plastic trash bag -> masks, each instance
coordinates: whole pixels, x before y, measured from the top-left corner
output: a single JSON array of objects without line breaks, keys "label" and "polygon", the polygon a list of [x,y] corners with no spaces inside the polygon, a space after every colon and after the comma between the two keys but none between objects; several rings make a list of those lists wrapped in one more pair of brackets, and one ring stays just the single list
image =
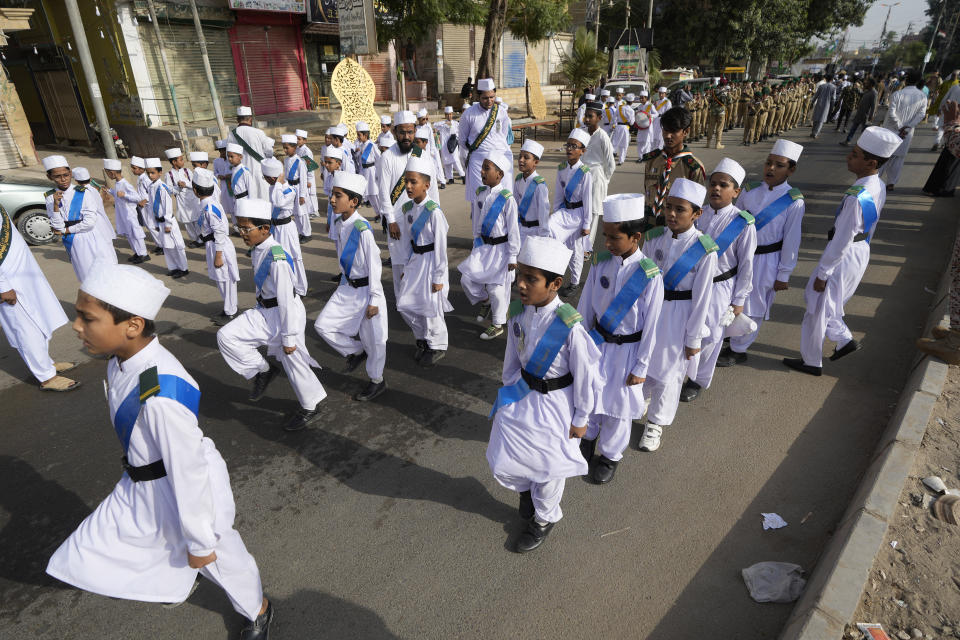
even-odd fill
[{"label": "plastic trash bag", "polygon": [[806,585],[806,580],[802,577],[803,571],[799,565],[788,563],[767,561],[755,564],[742,570],[742,575],[751,597],[758,602],[790,603],[796,601]]}]

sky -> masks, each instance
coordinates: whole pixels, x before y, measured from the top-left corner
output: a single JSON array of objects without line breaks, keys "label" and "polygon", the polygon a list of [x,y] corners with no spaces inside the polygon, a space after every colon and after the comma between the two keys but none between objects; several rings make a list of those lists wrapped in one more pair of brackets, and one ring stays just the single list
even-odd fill
[{"label": "sky", "polygon": [[[894,31],[899,35],[903,35],[913,21],[911,32],[918,32],[927,22],[927,18],[924,12],[927,6],[925,0],[900,0],[899,5],[892,7],[887,27],[887,31]],[[869,46],[879,40],[884,21],[889,7],[882,5],[880,0],[876,0],[867,12],[864,23],[861,27],[852,27],[849,32],[847,48],[865,44]],[[891,4],[897,0],[882,0],[887,4]]]}]

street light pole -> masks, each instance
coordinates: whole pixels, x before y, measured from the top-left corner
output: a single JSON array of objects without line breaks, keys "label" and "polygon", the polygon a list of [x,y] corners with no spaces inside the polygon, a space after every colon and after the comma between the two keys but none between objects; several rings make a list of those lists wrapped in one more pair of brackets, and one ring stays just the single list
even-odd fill
[{"label": "street light pole", "polygon": [[930,57],[931,53],[943,15],[946,3],[945,0],[940,0],[940,10],[937,21],[933,29],[933,30],[927,52],[926,52],[921,70],[921,77],[922,77]]},{"label": "street light pole", "polygon": [[[888,4],[883,3],[879,6],[886,6],[888,9],[881,31],[879,43],[879,48],[882,53],[883,49],[883,43],[887,32],[886,30],[890,15],[893,7],[902,3],[897,2],[896,3]],[[871,69],[871,76],[875,70],[878,58],[876,54],[874,57],[874,62]]]},{"label": "street light pole", "polygon": [[110,159],[117,159],[116,147],[112,136],[95,69],[76,0],[66,0],[65,4],[77,48],[77,51],[93,105],[101,139],[106,157]]},{"label": "street light pole", "polygon": [[146,0],[150,16],[154,29],[162,64],[162,69],[171,97],[181,139],[184,146],[184,151],[189,153],[190,147],[189,140],[185,126],[180,113],[175,87],[169,69],[169,65],[161,34],[153,0]]},{"label": "street light pole", "polygon": [[195,27],[198,37],[203,64],[218,126],[221,138],[225,139],[228,135],[228,130],[225,123],[220,102],[209,59],[206,40],[202,28],[195,0],[189,0],[192,12]]}]

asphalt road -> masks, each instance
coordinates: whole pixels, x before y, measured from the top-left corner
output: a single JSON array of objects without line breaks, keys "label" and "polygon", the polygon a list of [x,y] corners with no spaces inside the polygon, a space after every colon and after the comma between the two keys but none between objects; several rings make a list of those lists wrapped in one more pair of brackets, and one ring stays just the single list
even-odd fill
[{"label": "asphalt road", "polygon": [[[821,379],[784,369],[779,359],[798,353],[803,286],[822,249],[840,194],[853,181],[830,125],[818,141],[799,128],[789,137],[807,146],[793,183],[805,193],[807,206],[800,263],[745,366],[721,371],[701,400],[681,408],[658,453],[638,453],[639,424],[614,484],[600,488],[579,479],[569,479],[563,502],[565,516],[542,549],[522,557],[507,550],[519,530],[515,495],[497,486],[483,457],[490,426],[487,415],[499,381],[504,341],[483,342],[454,273],[449,356],[431,371],[413,365],[413,337],[396,313],[391,311],[386,378],[391,389],[371,405],[349,399],[365,380],[339,373],[343,361],[308,328],[308,346],[324,367],[320,377],[328,392],[321,421],[309,431],[286,435],[278,426],[294,399],[286,379],[276,381],[260,404],[247,403],[248,386],[220,358],[208,317],[220,309],[216,291],[206,277],[199,250],[189,251],[192,275],[169,285],[174,291],[158,321],[163,341],[202,386],[201,427],[216,443],[230,467],[238,514],[236,526],[259,563],[266,591],[276,604],[275,638],[657,638],[775,638],[790,612],[790,605],[755,604],[747,595],[739,570],[756,562],[781,559],[812,570],[859,480],[903,384],[936,283],[949,258],[956,206],[952,200],[929,200],[919,191],[935,160],[928,128],[917,136],[898,188],[888,196],[865,279],[847,307],[847,321],[866,349],[835,364],[827,362]],[[4,414],[0,457],[0,638],[227,638],[237,633],[242,622],[219,590],[207,582],[180,608],[108,599],[64,586],[43,574],[49,555],[118,480],[120,453],[100,387],[106,364],[83,355],[69,327],[57,332],[51,348],[56,358],[82,361],[75,373],[85,386],[72,394],[40,394],[14,351],[0,346],[0,405]],[[325,280],[336,264],[332,245],[319,236],[304,248],[313,292],[306,302],[311,324],[334,286]],[[34,251],[70,315],[78,284],[59,244]],[[441,203],[451,222],[451,266],[466,255],[470,243],[462,185],[441,192]],[[739,160],[755,180],[770,144],[740,147],[736,130],[724,151],[692,149],[710,169],[724,153]],[[611,193],[640,190],[642,166],[630,160],[615,173]],[[241,307],[253,305],[250,263],[241,256]],[[784,530],[763,532],[760,513],[773,511],[790,522]],[[561,143],[548,143],[543,173],[553,183]],[[146,268],[160,276],[164,265],[155,258]]]}]

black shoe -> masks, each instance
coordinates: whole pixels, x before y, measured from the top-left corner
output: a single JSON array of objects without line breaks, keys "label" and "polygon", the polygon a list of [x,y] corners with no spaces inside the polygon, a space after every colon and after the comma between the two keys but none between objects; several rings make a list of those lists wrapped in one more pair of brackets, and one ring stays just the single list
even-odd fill
[{"label": "black shoe", "polygon": [[734,352],[729,346],[725,345],[719,354],[716,366],[722,368],[731,367],[736,365],[745,363],[747,360],[747,353]]},{"label": "black shoe", "polygon": [[828,358],[832,361],[835,361],[854,352],[862,349],[862,344],[852,338],[846,345],[839,349],[835,349],[833,354]]},{"label": "black shoe", "polygon": [[226,312],[222,312],[211,317],[211,322],[218,326],[224,326],[234,319],[239,313],[230,314],[224,313]]},{"label": "black shoe", "polygon": [[256,618],[256,620],[252,621],[241,630],[240,640],[269,640],[269,628],[274,616],[272,601],[268,601],[267,610]]},{"label": "black shoe", "polygon": [[465,185],[465,181],[466,179],[464,175],[462,178],[461,176],[461,182],[464,186]]},{"label": "black shoe", "polygon": [[346,363],[343,372],[346,373],[351,373],[368,357],[365,351],[360,352],[346,356]]},{"label": "black shoe", "polygon": [[556,523],[539,524],[534,517],[529,522],[524,532],[521,534],[516,543],[516,552],[521,553],[525,553],[536,549],[542,544]]},{"label": "black shoe", "polygon": [[452,178],[448,180],[447,179],[446,184],[450,185],[451,184],[455,184],[455,179],[452,179]]},{"label": "black shoe", "polygon": [[602,455],[596,457],[593,467],[590,473],[591,480],[597,484],[605,484],[610,482],[614,477],[619,462],[610,460]]},{"label": "black shoe", "polygon": [[165,274],[169,277],[176,277],[179,272],[178,270],[170,270]]},{"label": "black shoe", "polygon": [[310,242],[312,240],[312,236],[307,236],[305,235],[300,237],[300,243],[303,244]]},{"label": "black shoe", "polygon": [[427,349],[419,362],[422,367],[430,368],[436,365],[446,354],[446,350],[439,350]]},{"label": "black shoe", "polygon": [[199,240],[195,240],[190,242],[187,246],[190,248],[197,248],[204,247],[205,245],[206,244],[198,241]]},{"label": "black shoe", "polygon": [[428,349],[427,341],[423,340],[416,340],[416,350],[414,356],[414,360],[419,363]]},{"label": "black shoe", "polygon": [[527,521],[531,520],[535,515],[535,508],[532,499],[532,495],[530,490],[520,492],[519,497],[519,501],[518,512],[521,519]]},{"label": "black shoe", "polygon": [[358,393],[354,396],[354,400],[364,402],[372,400],[383,393],[386,389],[386,384],[384,380],[378,383],[370,382],[364,391]]},{"label": "black shoe", "polygon": [[784,365],[794,370],[814,376],[821,376],[822,372],[822,367],[811,366],[804,363],[802,359],[798,358],[784,358],[782,361]]},{"label": "black shoe", "polygon": [[162,255],[164,252],[163,248],[158,246],[153,250],[153,254],[156,255]]},{"label": "black shoe", "polygon": [[446,184],[442,182],[441,181],[438,185],[438,188],[441,189],[441,190],[446,188]]},{"label": "black shoe", "polygon": [[388,258],[382,260],[382,266],[389,267],[393,266],[392,265],[392,260],[390,257],[386,257]]},{"label": "black shoe", "polygon": [[183,278],[185,276],[189,274],[189,270],[177,270],[172,273],[171,277],[175,279]]},{"label": "black shoe", "polygon": [[316,407],[312,410],[306,410],[301,407],[289,417],[283,426],[283,430],[290,432],[302,430],[319,417],[319,411]]},{"label": "black shoe", "polygon": [[127,258],[127,262],[135,264],[137,264],[137,260],[139,256],[137,254],[133,254]]},{"label": "black shoe", "polygon": [[593,458],[596,446],[596,439],[591,439],[581,438],[579,446],[582,455],[586,462],[589,464]]},{"label": "black shoe", "polygon": [[253,385],[248,398],[251,402],[256,402],[261,399],[270,383],[278,371],[277,367],[271,365],[267,372],[258,372],[253,380]]},{"label": "black shoe", "polygon": [[687,380],[683,385],[680,394],[680,402],[691,402],[698,397],[702,388],[699,384],[692,380]]}]

